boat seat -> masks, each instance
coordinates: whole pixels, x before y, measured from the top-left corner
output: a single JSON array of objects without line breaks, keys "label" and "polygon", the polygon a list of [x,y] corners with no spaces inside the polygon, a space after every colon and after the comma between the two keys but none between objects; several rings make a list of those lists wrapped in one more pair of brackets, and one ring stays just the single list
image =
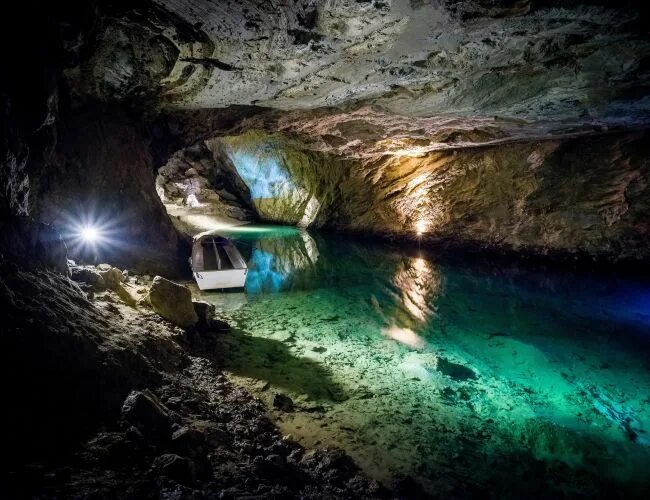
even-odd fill
[{"label": "boat seat", "polygon": [[220,270],[234,269],[234,267],[229,256],[225,251],[223,246],[217,246],[217,251],[219,255],[219,259],[221,264]]},{"label": "boat seat", "polygon": [[215,270],[219,270],[219,265],[215,251],[213,246],[211,242],[208,244],[202,244],[203,258],[203,270],[208,271]]}]

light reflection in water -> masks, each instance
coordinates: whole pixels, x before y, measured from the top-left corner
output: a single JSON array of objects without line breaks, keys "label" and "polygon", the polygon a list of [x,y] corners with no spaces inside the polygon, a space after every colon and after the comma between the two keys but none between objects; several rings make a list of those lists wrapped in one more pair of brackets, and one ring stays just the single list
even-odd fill
[{"label": "light reflection in water", "polygon": [[421,322],[425,322],[435,313],[430,305],[439,293],[441,281],[439,273],[435,272],[432,265],[421,257],[408,259],[410,260],[398,269],[393,279],[394,284],[400,290],[401,302],[410,314],[412,318]]},{"label": "light reflection in water", "polygon": [[254,244],[248,263],[249,270],[245,287],[246,291],[250,293],[277,293],[290,287],[292,278],[296,272],[307,270],[317,263],[319,255],[317,244],[305,230],[295,230],[280,237],[271,235],[257,239]]},{"label": "light reflection in water", "polygon": [[382,328],[381,334],[399,343],[414,349],[420,349],[425,347],[425,341],[412,330],[408,328],[401,328],[394,325],[386,328]]},{"label": "light reflection in water", "polygon": [[[249,250],[245,255],[251,267],[246,306],[223,316],[256,340],[248,342],[225,335],[222,342],[235,345],[225,357],[230,370],[255,381],[268,380],[310,406],[321,401],[335,410],[327,413],[328,427],[301,417],[282,421],[287,433],[340,446],[373,465],[375,459],[382,470],[418,470],[426,480],[442,477],[439,470],[427,466],[441,463],[465,477],[491,473],[491,464],[477,459],[468,464],[458,460],[459,442],[468,443],[461,451],[482,456],[502,456],[517,463],[530,452],[519,443],[534,443],[532,462],[536,468],[540,458],[551,463],[577,464],[576,455],[599,475],[608,473],[613,462],[629,477],[646,477],[650,454],[646,449],[650,411],[648,407],[648,286],[618,280],[467,262],[460,264],[441,263],[373,243],[274,227],[270,233],[237,233]],[[261,398],[272,398],[273,391],[261,390]],[[354,433],[340,432],[341,427],[356,429]],[[333,389],[323,397],[323,386]]]}]

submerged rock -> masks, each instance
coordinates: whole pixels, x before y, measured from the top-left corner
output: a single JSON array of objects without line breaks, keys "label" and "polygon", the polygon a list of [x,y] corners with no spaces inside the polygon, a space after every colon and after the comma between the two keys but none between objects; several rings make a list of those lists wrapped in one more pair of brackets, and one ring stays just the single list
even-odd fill
[{"label": "submerged rock", "polygon": [[192,302],[190,290],[186,287],[173,282],[156,275],[149,291],[148,300],[155,312],[167,320],[183,328],[188,328],[196,325],[199,320]]},{"label": "submerged rock", "polygon": [[289,396],[279,393],[274,396],[273,402],[273,406],[278,409],[288,412],[293,411],[294,407],[294,402]]},{"label": "submerged rock", "polygon": [[475,372],[466,366],[452,362],[442,357],[438,357],[435,368],[436,371],[444,375],[457,381],[475,380],[477,378]]}]

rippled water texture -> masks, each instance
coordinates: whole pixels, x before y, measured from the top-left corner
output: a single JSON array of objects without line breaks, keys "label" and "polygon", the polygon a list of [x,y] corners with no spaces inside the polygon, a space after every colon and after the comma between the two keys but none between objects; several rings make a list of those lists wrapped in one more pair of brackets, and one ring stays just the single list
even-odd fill
[{"label": "rippled water texture", "polygon": [[540,494],[540,484],[563,493],[605,494],[610,488],[641,496],[648,487],[650,464],[650,289],[649,283],[472,263],[442,263],[415,250],[406,252],[378,243],[368,243],[282,227],[242,227],[227,234],[235,240],[251,267],[245,293],[202,293],[235,327],[220,343],[226,369],[270,405],[278,391],[289,395],[296,403],[295,412],[276,412],[280,427],[308,446],[340,445],[376,478],[387,482],[397,473],[410,474],[437,496],[486,491],[496,495]]}]

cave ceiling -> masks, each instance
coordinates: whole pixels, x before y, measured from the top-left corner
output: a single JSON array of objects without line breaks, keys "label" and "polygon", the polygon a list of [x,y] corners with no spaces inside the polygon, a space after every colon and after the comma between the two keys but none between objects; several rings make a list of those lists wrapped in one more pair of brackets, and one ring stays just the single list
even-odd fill
[{"label": "cave ceiling", "polygon": [[[611,128],[645,126],[650,119],[650,38],[641,2],[502,0],[306,0],[268,1],[150,0],[140,9],[108,19],[91,60],[73,76],[80,76],[86,91],[109,100],[154,90],[160,106],[168,110],[211,109],[239,105],[286,111],[281,129],[319,137],[320,146],[344,154],[373,154],[375,149],[424,152],[444,146],[566,134]],[[372,145],[360,152],[349,143],[356,141]],[[397,138],[390,146],[380,141]]]}]

